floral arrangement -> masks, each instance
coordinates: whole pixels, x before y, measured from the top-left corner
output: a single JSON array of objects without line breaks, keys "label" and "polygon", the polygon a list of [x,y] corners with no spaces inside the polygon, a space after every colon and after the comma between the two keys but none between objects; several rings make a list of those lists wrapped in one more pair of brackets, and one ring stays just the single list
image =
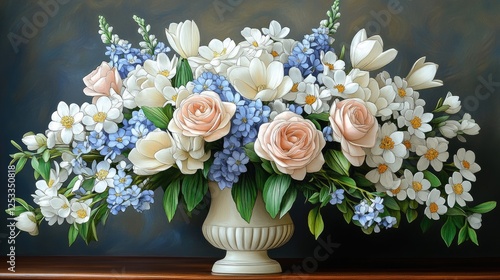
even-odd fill
[{"label": "floral arrangement", "polygon": [[424,231],[435,221],[444,221],[440,235],[448,246],[457,238],[458,244],[468,240],[478,244],[476,232],[481,226],[482,214],[491,211],[497,204],[492,201],[472,206],[471,184],[480,170],[473,151],[465,150],[449,151],[449,141],[455,138],[465,142],[465,135],[477,135],[481,127],[467,113],[460,119],[455,115],[461,109],[459,98],[449,93],[439,100],[431,112],[425,112],[426,102],[421,97],[420,90],[442,86],[442,81],[434,79],[438,66],[419,58],[404,78],[380,70],[397,56],[396,49],[383,50],[383,41],[378,35],[368,37],[364,29],[354,36],[347,56],[344,46],[338,53],[332,47],[340,16],[338,0],[318,27],[298,41],[286,37],[290,30],[273,20],[267,29],[244,28],[241,33],[245,39],[238,43],[229,38],[222,41],[215,39],[201,47],[199,29],[194,21],[172,23],[166,31],[169,47],[158,41],[142,18],[134,16],[143,39],[137,49],[116,34],[103,17],[99,18],[100,34],[109,58],[84,78],[84,93],[92,98],[91,102],[78,105],[59,102],[45,133],[27,133],[22,140],[28,150],[11,141],[19,151],[12,155],[18,173],[29,160],[37,180],[33,198],[36,208],[17,197],[17,206],[6,210],[16,218],[18,229],[37,235],[39,223],[69,224],[69,245],[80,235],[86,242],[97,240],[96,225],[130,208],[140,212],[147,210],[154,201],[154,190],[163,189],[163,204],[168,220],[172,219],[180,203],[185,203],[187,211],[192,211],[206,195],[209,181],[216,181],[221,189],[229,188],[242,218],[249,221],[257,194],[261,192],[268,212],[273,217],[280,217],[289,211],[300,192],[312,206],[308,216],[309,231],[317,238],[324,228],[321,208],[336,206],[347,222],[360,227],[367,234],[398,226],[405,220],[412,222],[422,215],[421,226]]}]

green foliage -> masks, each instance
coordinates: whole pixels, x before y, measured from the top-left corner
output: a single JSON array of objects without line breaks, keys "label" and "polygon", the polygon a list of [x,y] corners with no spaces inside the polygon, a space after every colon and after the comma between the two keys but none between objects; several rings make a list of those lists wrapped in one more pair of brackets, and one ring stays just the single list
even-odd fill
[{"label": "green foliage", "polygon": [[329,168],[339,174],[342,175],[348,176],[349,174],[350,164],[346,157],[345,157],[341,151],[335,150],[329,149],[331,150],[327,150],[324,154],[325,161]]},{"label": "green foliage", "polygon": [[324,223],[320,210],[320,206],[318,206],[312,209],[311,209],[308,215],[308,225],[310,232],[314,235],[315,239],[317,239],[324,229]]},{"label": "green foliage", "polygon": [[163,197],[163,207],[169,222],[172,220],[176,212],[179,200],[179,196],[181,188],[181,180],[182,179],[178,178],[169,183],[165,189]]},{"label": "green foliage", "polygon": [[249,177],[248,173],[244,173],[242,177],[237,183],[233,184],[231,189],[231,193],[237,209],[241,216],[246,222],[250,223],[251,218],[253,209],[257,196],[257,190],[256,181]]},{"label": "green foliage", "polygon": [[162,108],[160,107],[149,107],[145,106],[141,107],[146,117],[157,127],[163,129],[167,129],[169,123],[173,116],[173,108],[171,104],[168,104]]},{"label": "green foliage", "polygon": [[291,182],[291,177],[288,175],[283,175],[273,174],[266,180],[263,191],[263,198],[267,212],[269,213],[272,218],[275,218],[281,210],[282,201],[285,194],[290,186]]},{"label": "green foliage", "polygon": [[187,59],[185,59],[181,57],[178,62],[176,73],[176,74],[172,80],[172,86],[176,87],[185,86],[189,82],[193,80],[193,74],[190,66]]},{"label": "green foliage", "polygon": [[194,174],[189,176],[185,176],[182,181],[182,189],[181,189],[183,196],[184,200],[186,203],[187,210],[190,212],[201,202],[204,196],[208,190],[208,182],[203,179],[203,175],[200,169]]}]

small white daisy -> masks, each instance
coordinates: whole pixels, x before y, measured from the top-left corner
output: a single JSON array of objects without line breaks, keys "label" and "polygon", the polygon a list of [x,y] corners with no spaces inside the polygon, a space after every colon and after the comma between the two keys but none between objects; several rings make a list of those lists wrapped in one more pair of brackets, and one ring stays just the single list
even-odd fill
[{"label": "small white daisy", "polygon": [[405,131],[403,133],[404,135],[402,143],[405,146],[406,150],[406,154],[403,158],[405,159],[409,157],[410,153],[411,152],[415,153],[416,152],[416,148],[421,145],[425,145],[425,140],[418,137],[414,135],[410,135],[409,132]]},{"label": "small white daisy", "polygon": [[378,134],[377,141],[375,145],[371,150],[374,155],[383,156],[384,160],[388,163],[394,163],[396,160],[396,158],[403,158],[406,154],[406,146],[402,143],[404,136],[403,131],[397,131],[397,128],[395,124],[388,122],[382,125],[381,129],[379,129]]},{"label": "small white daisy", "polygon": [[473,151],[467,151],[463,148],[460,148],[454,156],[454,162],[455,166],[459,169],[460,174],[468,180],[472,181],[476,181],[476,177],[473,173],[479,172],[481,169],[479,165],[475,161],[475,155]]},{"label": "small white daisy", "polygon": [[100,161],[95,167],[93,166],[93,168],[95,180],[94,184],[93,191],[100,193],[104,192],[108,186],[110,187],[114,187],[114,177],[116,173],[116,169],[111,167],[110,168],[110,163],[107,161]]},{"label": "small white daisy", "polygon": [[433,118],[433,113],[424,113],[424,108],[421,106],[416,106],[414,110],[409,109],[404,112],[404,116],[398,116],[398,126],[401,127],[404,125],[408,127],[408,131],[411,135],[415,135],[420,138],[425,139],[425,133],[431,131],[432,127],[428,124]]},{"label": "small white daisy", "polygon": [[417,164],[417,169],[420,171],[426,170],[428,168],[429,164],[433,167],[435,171],[441,171],[443,166],[443,162],[447,160],[449,156],[448,149],[448,141],[441,137],[426,138],[426,144],[418,146],[416,150],[416,155],[421,156]]},{"label": "small white daisy", "polygon": [[390,189],[386,191],[387,195],[392,196],[390,197],[395,197],[400,201],[404,201],[407,197],[407,191],[409,187],[408,181],[404,180],[404,176],[399,179],[399,183],[396,188]]},{"label": "small white daisy", "polygon": [[84,129],[81,123],[84,114],[80,111],[80,107],[76,104],[70,104],[69,106],[64,102],[60,101],[58,105],[57,110],[53,113],[51,118],[52,120],[49,124],[49,130],[59,134],[64,144],[69,144],[73,140],[73,136],[82,133]]},{"label": "small white daisy", "polygon": [[316,78],[312,75],[310,75],[305,78],[304,79],[301,72],[298,68],[294,67],[291,67],[293,68],[290,68],[288,76],[290,77],[293,83],[293,85],[290,91],[290,92],[283,96],[283,99],[291,101],[295,101],[295,98],[296,100],[298,94],[304,94],[306,93],[306,89],[308,84],[315,84],[316,80]]},{"label": "small white daisy", "polygon": [[327,75],[330,71],[343,70],[345,70],[345,63],[343,60],[339,60],[337,56],[334,52],[330,51],[329,50],[326,54],[322,51],[320,54],[320,59],[324,67],[324,69],[323,73]]},{"label": "small white daisy", "polygon": [[304,105],[304,110],[307,114],[327,112],[329,110],[329,106],[327,102],[331,99],[330,91],[325,89],[320,89],[318,84],[306,84],[305,92],[301,92],[297,94],[297,98],[295,100],[296,104]]},{"label": "small white daisy", "polygon": [[422,172],[418,172],[413,175],[409,169],[405,169],[404,174],[404,179],[408,185],[407,192],[407,196],[411,199],[416,201],[420,204],[423,204],[427,200],[429,193],[429,189],[431,185],[429,181],[424,178],[424,174]]},{"label": "small white daisy", "polygon": [[269,28],[262,28],[262,33],[265,35],[269,35],[271,39],[276,40],[274,41],[279,41],[286,38],[290,31],[290,28],[286,27],[282,27],[280,23],[273,19],[270,23]]},{"label": "small white daisy", "polygon": [[383,187],[390,189],[394,188],[395,183],[394,182],[394,173],[398,171],[401,165],[402,159],[398,159],[392,164],[388,163],[384,160],[382,156],[371,156],[366,158],[366,162],[368,166],[376,168],[367,173],[365,176],[368,180],[374,184],[380,182]]},{"label": "small white daisy", "polygon": [[90,131],[95,130],[97,133],[103,130],[108,133],[113,133],[117,131],[118,127],[117,123],[121,122],[123,119],[123,115],[121,110],[118,106],[113,104],[110,98],[104,96],[104,97],[99,98],[96,104],[88,104],[83,110],[85,114],[82,120],[83,124],[85,124],[87,130]]},{"label": "small white daisy", "polygon": [[448,204],[451,208],[455,205],[455,201],[460,206],[464,207],[467,201],[472,201],[473,199],[469,192],[471,188],[471,184],[469,181],[463,180],[462,175],[458,172],[454,172],[449,179],[449,183],[445,185],[445,190],[448,195]]},{"label": "small white daisy", "polygon": [[171,60],[165,53],[161,53],[157,55],[156,60],[146,60],[143,67],[151,77],[156,77],[157,75],[161,75],[171,79],[175,76],[177,67],[178,58],[175,55]]},{"label": "small white daisy", "polygon": [[426,206],[427,206],[424,211],[425,215],[430,219],[437,220],[439,220],[440,216],[441,215],[445,214],[447,211],[447,206],[443,205],[445,204],[445,199],[440,196],[441,194],[439,190],[437,189],[433,189],[430,193],[428,198],[426,202]]},{"label": "small white daisy", "polygon": [[89,199],[82,202],[83,201],[79,201],[76,199],[72,199],[70,203],[71,205],[71,215],[74,219],[74,220],[77,224],[81,224],[86,222],[89,220],[91,211],[90,204],[92,203],[92,199]]},{"label": "small white daisy", "polygon": [[356,92],[360,86],[358,84],[353,82],[351,76],[347,75],[343,70],[337,70],[339,71],[329,72],[328,75],[323,75],[322,80],[324,84],[327,88],[331,90],[331,94],[334,96],[345,97]]}]

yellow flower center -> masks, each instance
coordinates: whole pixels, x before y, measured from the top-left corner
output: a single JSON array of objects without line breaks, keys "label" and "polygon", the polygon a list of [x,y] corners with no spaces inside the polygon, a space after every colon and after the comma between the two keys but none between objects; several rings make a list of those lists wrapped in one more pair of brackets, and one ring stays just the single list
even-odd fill
[{"label": "yellow flower center", "polygon": [[425,156],[429,161],[431,161],[437,158],[439,154],[435,149],[431,148],[425,153],[424,157]]},{"label": "yellow flower center", "polygon": [[275,57],[279,56],[278,52],[274,50],[271,52],[271,54],[274,58]]},{"label": "yellow flower center", "polygon": [[126,178],[124,177],[123,177],[119,179],[120,184],[121,183],[125,183],[126,182]]},{"label": "yellow flower center", "polygon": [[252,44],[253,46],[257,48],[259,45],[255,40]]},{"label": "yellow flower center", "polygon": [[414,129],[418,129],[422,125],[421,120],[419,117],[415,116],[410,122],[412,126]]},{"label": "yellow flower center", "polygon": [[64,127],[68,129],[72,127],[74,123],[74,118],[71,116],[63,116],[61,119],[61,123]]},{"label": "yellow flower center", "polygon": [[463,167],[467,169],[471,168],[470,167],[470,163],[468,161],[464,160],[462,162]]},{"label": "yellow flower center", "polygon": [[458,184],[454,184],[452,188],[455,194],[460,195],[463,193],[463,187],[461,183],[456,183]]},{"label": "yellow flower center", "polygon": [[334,87],[341,93],[343,93],[345,90],[345,86],[341,84],[339,84]]},{"label": "yellow flower center", "polygon": [[102,112],[99,112],[93,116],[93,120],[96,122],[100,122],[101,123],[105,121],[103,120],[105,120],[107,116],[106,113]]},{"label": "yellow flower center", "polygon": [[397,195],[401,190],[401,188],[399,187],[395,189],[392,189],[390,190],[392,194]]},{"label": "yellow flower center", "polygon": [[417,192],[421,191],[422,189],[422,185],[421,183],[417,181],[413,181],[412,184],[412,188]]},{"label": "yellow flower center", "polygon": [[163,70],[158,73],[159,74],[160,74],[166,77],[168,77],[170,75],[170,71],[167,70]]},{"label": "yellow flower center", "polygon": [[119,137],[115,140],[120,143],[123,141],[122,137]]},{"label": "yellow flower center", "polygon": [[67,209],[69,206],[66,204],[65,204],[60,208],[65,209]]},{"label": "yellow flower center", "polygon": [[175,103],[178,97],[177,93],[176,95],[174,95],[173,94],[172,99]]},{"label": "yellow flower center", "polygon": [[96,173],[96,176],[99,181],[100,180],[104,180],[107,176],[109,172],[110,171],[102,169],[100,170]]},{"label": "yellow flower center", "polygon": [[76,211],[77,214],[80,219],[82,219],[86,217],[87,216],[87,212],[83,209],[80,209]]},{"label": "yellow flower center", "polygon": [[406,148],[407,150],[408,148],[408,150],[412,147],[411,142],[410,140],[404,140],[403,143]]},{"label": "yellow flower center", "polygon": [[307,95],[305,99],[306,104],[311,105],[315,103],[317,99],[315,96],[311,95]]},{"label": "yellow flower center", "polygon": [[[214,58],[216,58],[226,54],[227,50],[227,48],[225,48],[219,53],[215,51],[213,53]],[[257,42],[254,42],[254,47],[256,43]]]},{"label": "yellow flower center", "polygon": [[48,187],[51,188],[53,186],[54,182],[53,178],[52,180],[51,178],[47,184]]},{"label": "yellow flower center", "polygon": [[298,83],[294,83],[291,89],[291,92],[297,92],[298,90],[299,83],[298,85]]},{"label": "yellow flower center", "polygon": [[265,85],[260,85],[258,86],[257,87],[257,91],[259,92],[267,88],[267,86]]},{"label": "yellow flower center", "polygon": [[390,150],[394,148],[394,144],[395,144],[393,140],[389,136],[385,136],[382,140],[380,146],[378,146],[382,149],[386,150]]},{"label": "yellow flower center", "polygon": [[429,206],[429,208],[431,213],[435,213],[437,212],[439,208],[438,205],[434,202],[432,202]]},{"label": "yellow flower center", "polygon": [[386,171],[388,168],[389,167],[385,164],[381,164],[378,166],[378,170],[379,174],[381,174],[385,172],[386,172]]},{"label": "yellow flower center", "polygon": [[406,90],[402,88],[398,88],[398,95],[402,98],[406,96]]},{"label": "yellow flower center", "polygon": [[325,67],[326,65],[329,69],[330,70],[334,70],[334,65],[329,63],[325,63]]}]

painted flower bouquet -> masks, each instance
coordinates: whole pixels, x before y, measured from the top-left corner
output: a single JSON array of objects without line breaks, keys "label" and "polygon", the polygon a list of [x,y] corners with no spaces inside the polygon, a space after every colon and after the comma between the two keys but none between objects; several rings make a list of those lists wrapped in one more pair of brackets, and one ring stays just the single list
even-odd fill
[{"label": "painted flower bouquet", "polygon": [[84,78],[84,93],[93,98],[82,105],[59,102],[45,133],[27,133],[22,140],[28,150],[11,141],[19,151],[12,155],[17,173],[29,162],[37,180],[33,201],[36,207],[17,197],[18,205],[6,210],[16,218],[18,229],[37,235],[39,223],[69,224],[69,245],[80,235],[86,242],[97,240],[96,225],[106,222],[109,214],[116,215],[130,208],[140,212],[149,209],[155,195],[163,194],[162,202],[168,219],[172,220],[180,202],[184,203],[188,212],[194,210],[207,193],[209,180],[216,182],[221,189],[229,188],[241,217],[249,222],[257,195],[260,191],[270,217],[280,217],[288,212],[300,194],[312,205],[308,218],[309,230],[317,238],[324,228],[321,208],[336,206],[347,222],[357,225],[367,234],[398,226],[405,220],[412,222],[420,215],[421,226],[424,231],[435,221],[442,222],[441,235],[448,247],[456,237],[458,244],[468,240],[478,244],[476,232],[481,226],[481,214],[491,211],[497,205],[493,201],[472,205],[471,185],[480,169],[471,150],[449,151],[449,141],[478,133],[479,126],[468,113],[459,118],[460,99],[448,92],[429,113],[419,91],[442,85],[442,81],[434,79],[438,66],[420,57],[404,77],[391,75],[381,69],[396,57],[396,49],[383,50],[383,40],[378,36],[368,37],[364,29],[354,36],[347,55],[344,47],[334,51],[332,37],[339,26],[339,0],[335,2],[324,21],[299,41],[287,38],[290,29],[273,20],[267,29],[244,28],[241,32],[244,39],[238,43],[229,38],[222,41],[214,39],[201,47],[199,29],[194,21],[172,23],[166,31],[169,47],[158,41],[142,18],[134,16],[143,39],[137,49],[116,34],[103,17],[99,18],[100,34],[109,58]]}]

